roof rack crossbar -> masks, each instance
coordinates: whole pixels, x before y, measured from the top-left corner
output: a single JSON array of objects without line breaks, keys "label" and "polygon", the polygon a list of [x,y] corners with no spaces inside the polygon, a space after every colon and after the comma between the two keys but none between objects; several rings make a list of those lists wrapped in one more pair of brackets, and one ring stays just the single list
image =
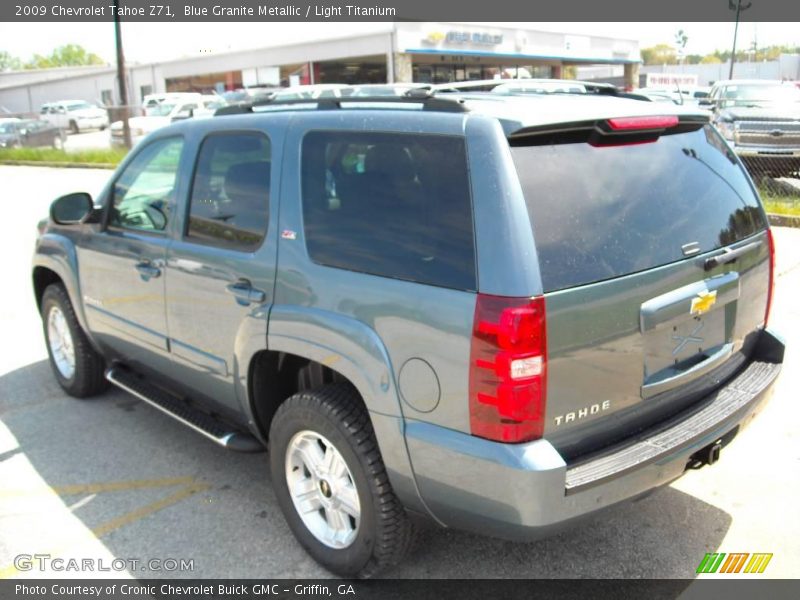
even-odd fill
[{"label": "roof rack crossbar", "polygon": [[423,94],[414,89],[416,93],[403,96],[378,96],[327,98],[312,98],[284,100],[275,100],[265,99],[252,102],[222,107],[215,112],[215,116],[252,113],[254,108],[263,107],[291,107],[297,105],[316,105],[316,110],[331,110],[340,109],[347,104],[414,104],[422,106],[422,110],[429,111],[463,113],[469,110],[461,99],[436,97],[429,93]]}]

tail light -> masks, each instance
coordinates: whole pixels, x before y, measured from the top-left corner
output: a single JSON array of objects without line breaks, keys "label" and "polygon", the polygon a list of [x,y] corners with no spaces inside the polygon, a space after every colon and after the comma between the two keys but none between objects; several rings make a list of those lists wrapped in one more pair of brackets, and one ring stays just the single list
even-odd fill
[{"label": "tail light", "polygon": [[469,392],[470,426],[473,435],[501,442],[523,442],[540,438],[543,432],[546,391],[546,349],[545,306],[544,297],[526,298],[512,298],[478,294],[476,303],[471,346]]},{"label": "tail light", "polygon": [[768,291],[764,322],[765,327],[767,326],[769,319],[774,291],[775,267],[775,250],[772,230],[767,228],[767,237],[769,249],[769,268]]}]

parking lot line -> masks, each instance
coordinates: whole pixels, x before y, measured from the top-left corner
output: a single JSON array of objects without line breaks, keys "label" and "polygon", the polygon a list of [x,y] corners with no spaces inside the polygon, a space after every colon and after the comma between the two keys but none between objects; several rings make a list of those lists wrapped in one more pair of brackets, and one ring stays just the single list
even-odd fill
[{"label": "parking lot line", "polygon": [[[65,495],[82,494],[96,494],[104,492],[112,492],[127,491],[175,486],[182,486],[176,492],[166,497],[133,510],[99,525],[89,530],[96,540],[115,530],[131,524],[145,517],[175,504],[197,493],[210,489],[210,485],[196,480],[192,477],[185,477],[144,480],[123,481],[103,483],[81,484],[57,486],[40,490],[12,490],[0,492],[0,497],[17,496],[44,494]],[[14,563],[0,567],[0,579],[7,579],[15,576],[19,572]],[[65,546],[56,550],[52,550],[48,554],[56,556],[62,554],[70,546]]]}]

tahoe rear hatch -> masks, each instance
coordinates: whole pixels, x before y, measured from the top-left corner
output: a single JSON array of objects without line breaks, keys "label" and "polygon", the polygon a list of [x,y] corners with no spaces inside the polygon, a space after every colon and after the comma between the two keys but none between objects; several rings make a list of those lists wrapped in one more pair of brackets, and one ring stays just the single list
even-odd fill
[{"label": "tahoe rear hatch", "polygon": [[771,239],[764,210],[741,164],[714,128],[698,117],[666,117],[662,120],[612,119],[553,129],[524,130],[510,136],[511,150],[524,194],[536,245],[545,295],[547,339],[547,385],[544,436],[570,461],[626,439],[691,407],[723,384],[745,365],[767,316],[769,292]]}]

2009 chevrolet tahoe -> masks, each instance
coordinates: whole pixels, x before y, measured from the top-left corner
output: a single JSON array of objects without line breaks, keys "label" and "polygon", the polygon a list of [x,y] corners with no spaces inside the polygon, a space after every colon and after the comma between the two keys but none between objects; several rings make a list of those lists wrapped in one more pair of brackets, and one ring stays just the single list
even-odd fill
[{"label": "2009 chevrolet tahoe", "polygon": [[784,344],[768,329],[773,273],[773,244],[765,213],[742,164],[702,113],[616,97],[569,94],[494,98],[473,94],[423,97],[419,94],[403,98],[339,99],[225,110],[229,114],[171,125],[150,135],[125,159],[97,200],[79,192],[57,199],[35,249],[33,281],[55,377],[68,394],[85,398],[115,384],[231,450],[254,451],[267,447],[274,491],[293,533],[312,556],[335,573],[365,577],[402,559],[411,542],[417,519],[517,540],[543,535],[586,513],[632,498],[720,457],[721,450],[762,407],[782,366]]}]

